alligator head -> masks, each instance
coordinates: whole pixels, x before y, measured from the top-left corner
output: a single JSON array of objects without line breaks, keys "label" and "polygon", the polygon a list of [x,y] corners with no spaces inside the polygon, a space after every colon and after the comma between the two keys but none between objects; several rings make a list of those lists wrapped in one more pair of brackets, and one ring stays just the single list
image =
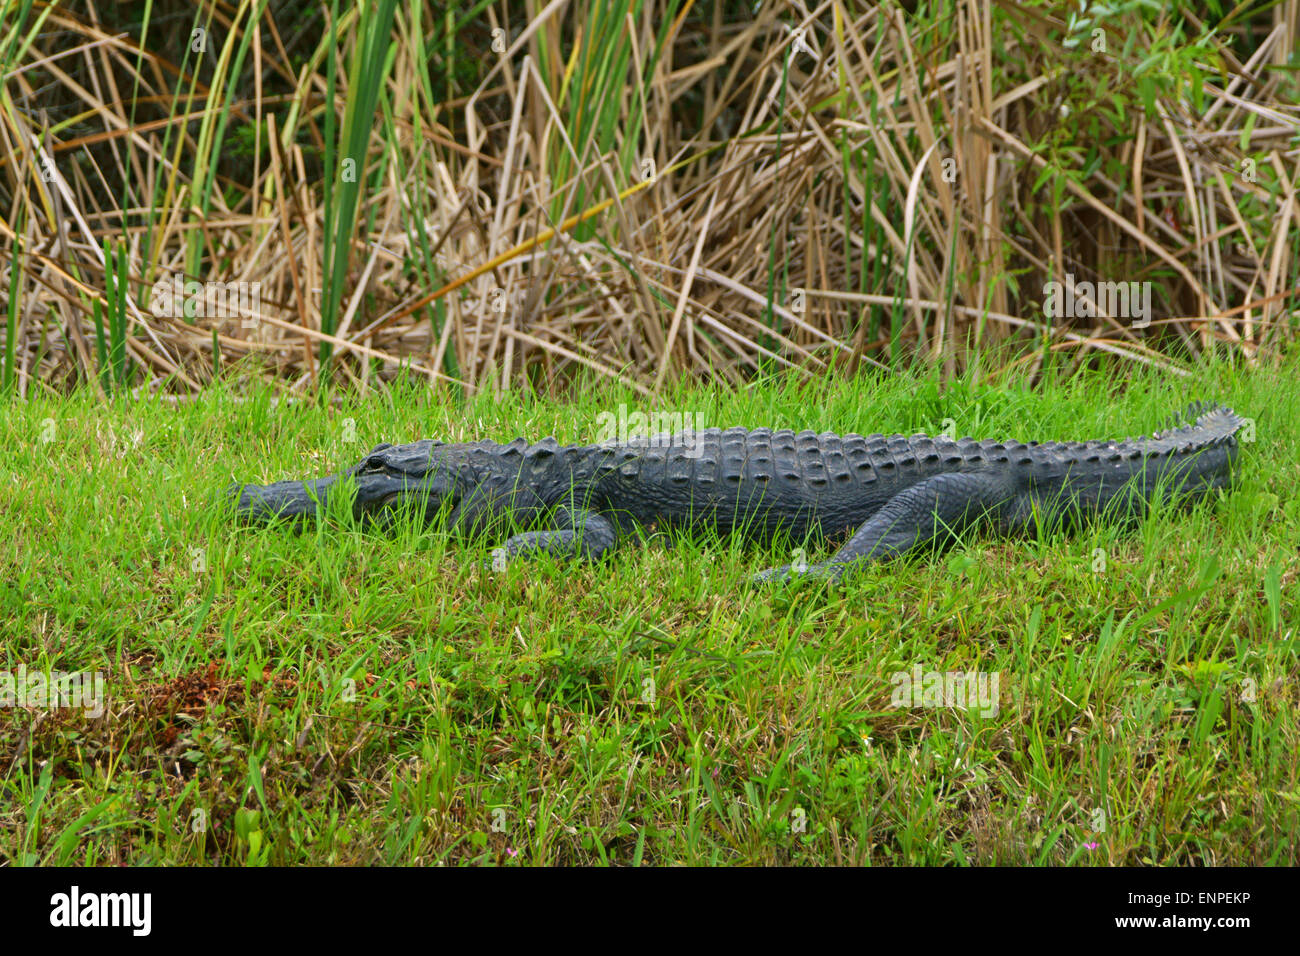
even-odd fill
[{"label": "alligator head", "polygon": [[390,517],[401,508],[415,508],[428,520],[445,508],[449,509],[449,525],[465,526],[474,524],[474,512],[481,508],[479,489],[483,484],[469,460],[471,446],[422,441],[402,446],[379,444],[357,465],[339,474],[313,480],[276,482],[268,485],[236,484],[228,489],[239,518],[253,523],[275,519],[303,522],[325,506],[340,481],[348,479],[356,489],[352,509],[355,519],[367,521]]}]

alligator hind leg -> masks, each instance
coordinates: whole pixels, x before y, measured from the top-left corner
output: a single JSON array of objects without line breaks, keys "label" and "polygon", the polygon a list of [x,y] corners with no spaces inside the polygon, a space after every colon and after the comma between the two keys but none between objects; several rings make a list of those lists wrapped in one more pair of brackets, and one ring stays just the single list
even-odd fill
[{"label": "alligator hind leg", "polygon": [[559,557],[581,557],[592,561],[601,557],[616,544],[616,532],[609,520],[597,513],[582,509],[562,507],[555,511],[552,528],[514,535],[492,553],[494,564],[503,558],[508,561],[518,556],[544,552]]},{"label": "alligator hind leg", "polygon": [[945,473],[924,480],[898,493],[862,525],[849,541],[828,560],[799,571],[786,566],[762,572],[752,579],[755,584],[785,580],[803,574],[813,578],[837,580],[850,568],[898,557],[911,551],[949,539],[974,523],[985,520],[1000,520],[1015,500],[1015,487],[1005,478],[988,473]]}]

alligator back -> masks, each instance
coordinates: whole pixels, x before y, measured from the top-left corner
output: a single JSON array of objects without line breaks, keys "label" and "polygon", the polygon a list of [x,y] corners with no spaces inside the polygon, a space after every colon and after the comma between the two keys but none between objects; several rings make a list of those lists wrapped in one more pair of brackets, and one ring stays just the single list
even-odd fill
[{"label": "alligator back", "polygon": [[610,455],[593,490],[592,503],[600,511],[644,524],[712,524],[720,532],[765,537],[782,528],[797,537],[810,533],[833,536],[856,528],[900,491],[932,475],[955,471],[976,471],[996,467],[999,457],[1020,446],[941,438],[799,432],[787,430],[707,429],[694,434],[650,441],[649,445],[600,446]]},{"label": "alligator back", "polygon": [[900,492],[932,476],[949,473],[996,473],[1014,493],[1002,523],[1023,528],[1033,512],[1069,517],[1100,512],[1119,504],[1127,514],[1151,499],[1157,487],[1174,487],[1186,496],[1226,485],[1236,453],[1236,432],[1244,422],[1227,408],[1195,405],[1171,421],[1171,428],[1146,437],[1082,442],[1001,442],[914,435],[843,435],[785,430],[729,428],[591,448],[599,456],[588,498],[591,506],[625,523],[681,525],[711,524],[720,532],[765,537],[782,528],[797,538],[809,533],[832,537],[858,527]]}]

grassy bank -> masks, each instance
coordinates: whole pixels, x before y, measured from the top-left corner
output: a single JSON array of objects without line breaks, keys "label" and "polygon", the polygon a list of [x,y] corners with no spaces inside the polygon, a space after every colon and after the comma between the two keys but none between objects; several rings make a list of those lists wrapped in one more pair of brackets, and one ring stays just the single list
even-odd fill
[{"label": "grassy bank", "polygon": [[[952,418],[957,434],[1028,439],[1111,437],[1148,432],[1191,398],[1218,398],[1255,420],[1255,441],[1242,446],[1239,487],[1189,514],[1158,514],[1128,534],[1106,529],[1042,540],[974,540],[946,554],[875,568],[845,589],[750,590],[748,574],[790,560],[789,544],[764,548],[703,538],[619,551],[603,565],[570,567],[543,559],[496,574],[481,567],[490,544],[455,545],[412,526],[383,537],[330,521],[299,535],[231,527],[218,491],[230,481],[322,475],[354,462],[377,441],[529,435],[589,441],[601,412],[643,409],[629,392],[593,387],[577,406],[484,395],[467,406],[444,404],[424,389],[321,406],[272,404],[270,393],[218,388],[179,406],[75,397],[6,406],[0,430],[8,454],[0,473],[0,668],[100,672],[105,710],[0,709],[0,858],[12,863],[453,863],[1295,863],[1300,784],[1295,647],[1300,411],[1291,368],[1278,372],[1209,371],[1190,382],[1140,378],[1120,393],[1099,373],[1028,390],[904,378],[805,385],[786,378],[739,393],[680,389],[656,408],[701,414],[705,424],[936,433]],[[892,674],[976,670],[999,678],[998,708],[891,707]]]}]

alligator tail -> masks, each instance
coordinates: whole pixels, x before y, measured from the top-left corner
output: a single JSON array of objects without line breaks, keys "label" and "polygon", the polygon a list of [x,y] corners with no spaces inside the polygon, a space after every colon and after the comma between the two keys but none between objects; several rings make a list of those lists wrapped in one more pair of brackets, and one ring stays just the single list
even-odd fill
[{"label": "alligator tail", "polygon": [[1196,429],[1212,433],[1215,437],[1230,438],[1246,424],[1246,420],[1236,414],[1231,408],[1217,403],[1205,401],[1198,401],[1190,404],[1183,410],[1171,416],[1156,433],[1157,437],[1173,431]]}]

